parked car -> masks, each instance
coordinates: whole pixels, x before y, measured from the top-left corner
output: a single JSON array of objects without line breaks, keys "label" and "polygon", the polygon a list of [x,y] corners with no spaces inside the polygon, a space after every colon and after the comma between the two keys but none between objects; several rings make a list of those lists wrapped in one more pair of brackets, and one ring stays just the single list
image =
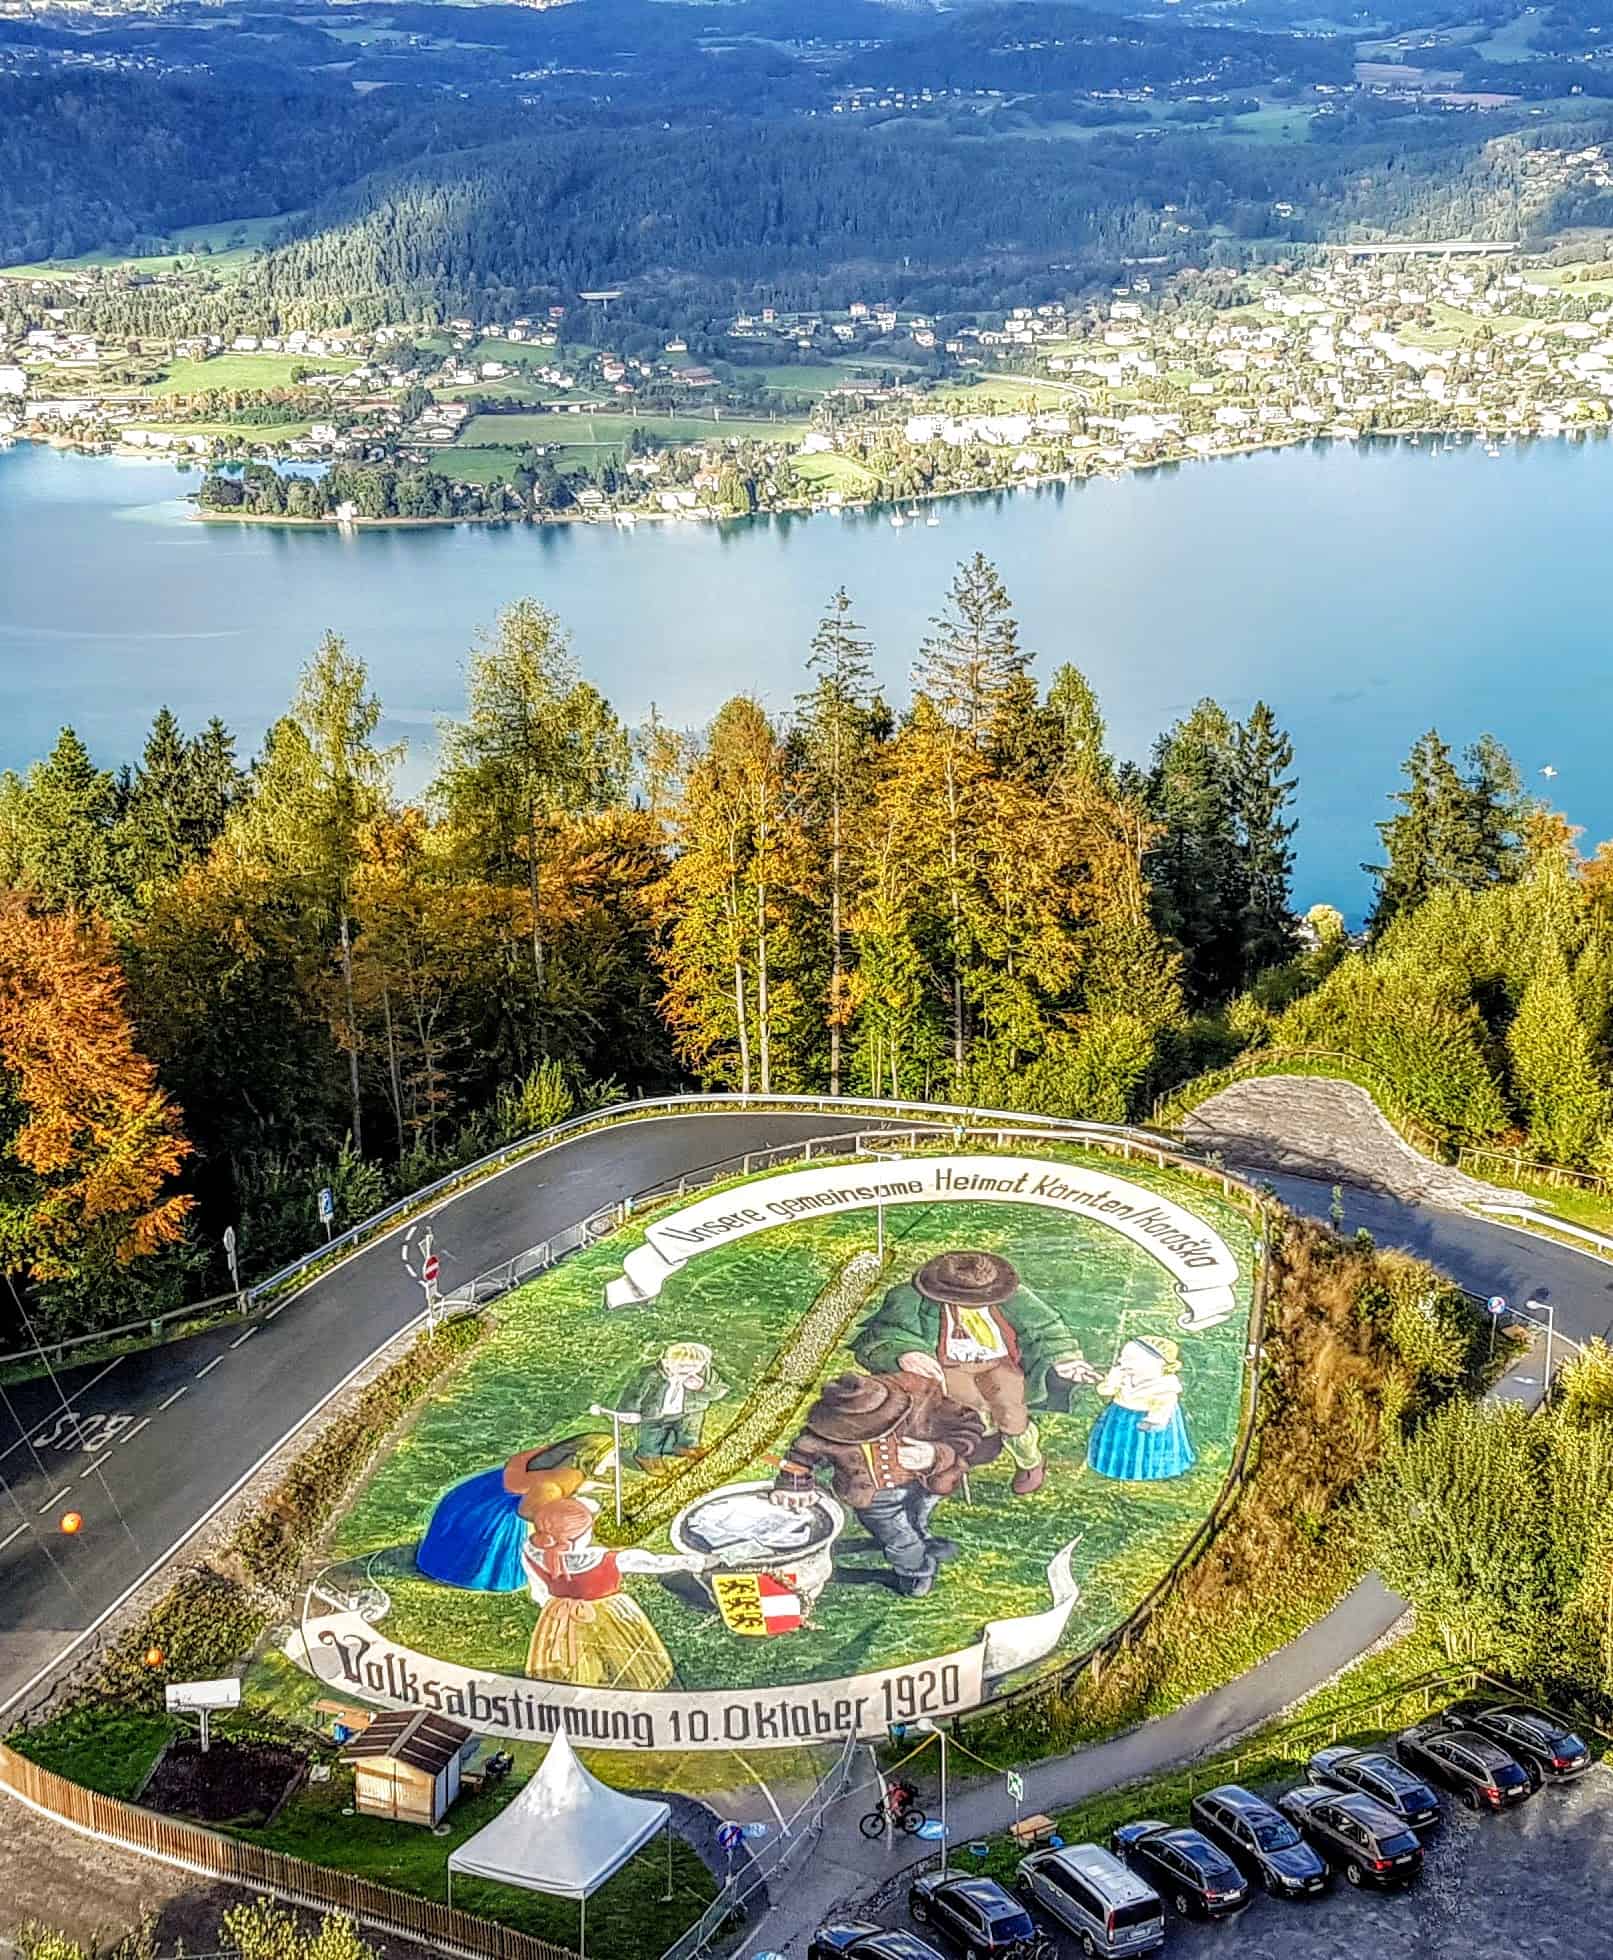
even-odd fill
[{"label": "parked car", "polygon": [[1530,1771],[1537,1790],[1542,1782],[1568,1780],[1581,1774],[1590,1766],[1590,1749],[1564,1719],[1550,1710],[1519,1702],[1486,1702],[1467,1700],[1456,1702],[1445,1713],[1452,1726],[1469,1728],[1501,1746]]},{"label": "parked car", "polygon": [[1180,1916],[1217,1918],[1242,1910],[1252,1899],[1251,1887],[1241,1870],[1226,1853],[1196,1828],[1172,1826],[1156,1820],[1141,1820],[1121,1826],[1111,1834],[1110,1850],[1170,1902]]},{"label": "parked car", "polygon": [[1437,1717],[1405,1731],[1396,1741],[1397,1754],[1406,1766],[1452,1789],[1468,1808],[1501,1810],[1527,1799],[1536,1787],[1532,1776],[1509,1751],[1474,1729],[1448,1726]]},{"label": "parked car", "polygon": [[820,1927],[809,1944],[807,1960],[943,1960],[936,1950],[923,1940],[904,1930],[882,1928],[870,1922],[845,1921],[828,1923]]},{"label": "parked car", "polygon": [[[914,1882],[909,1893],[909,1914],[917,1924],[932,1928],[963,1952],[968,1960],[997,1960],[997,1956],[1014,1955],[1019,1960],[1050,1960],[1054,1946],[1044,1939],[1026,1906],[993,1880],[960,1873],[926,1874]],[[1045,1945],[1046,1956],[1038,1955]]]},{"label": "parked car", "polygon": [[1238,1785],[1225,1784],[1192,1798],[1190,1819],[1206,1838],[1228,1854],[1246,1875],[1258,1881],[1274,1897],[1300,1897],[1322,1893],[1330,1876],[1326,1862],[1301,1836],[1291,1822],[1265,1800]]},{"label": "parked car", "polygon": [[1419,1840],[1401,1818],[1362,1793],[1337,1791],[1309,1783],[1283,1794],[1278,1800],[1279,1810],[1306,1835],[1334,1871],[1341,1871],[1352,1886],[1397,1887],[1411,1882],[1422,1871],[1423,1851]]},{"label": "parked car", "polygon": [[1439,1824],[1443,1812],[1439,1797],[1426,1781],[1384,1751],[1359,1751],[1344,1745],[1321,1749],[1310,1757],[1307,1769],[1311,1779],[1328,1787],[1362,1792],[1402,1818],[1412,1829],[1425,1830]]},{"label": "parked car", "polygon": [[1109,1852],[1093,1843],[1032,1851],[1018,1864],[1017,1885],[1023,1896],[1075,1936],[1083,1955],[1111,1957],[1148,1953],[1163,1945],[1165,1936],[1163,1905],[1158,1893]]}]

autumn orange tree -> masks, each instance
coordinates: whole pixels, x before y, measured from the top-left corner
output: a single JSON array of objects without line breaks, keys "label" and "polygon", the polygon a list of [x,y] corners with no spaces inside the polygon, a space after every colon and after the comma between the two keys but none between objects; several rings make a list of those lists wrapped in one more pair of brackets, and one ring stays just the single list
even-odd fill
[{"label": "autumn orange tree", "polygon": [[66,914],[38,916],[16,895],[0,899],[0,1266],[15,1281],[77,1293],[118,1269],[181,1241],[192,1201],[169,1188],[190,1153],[176,1110],[158,1087],[152,1065],[136,1048],[119,971],[104,928]]}]

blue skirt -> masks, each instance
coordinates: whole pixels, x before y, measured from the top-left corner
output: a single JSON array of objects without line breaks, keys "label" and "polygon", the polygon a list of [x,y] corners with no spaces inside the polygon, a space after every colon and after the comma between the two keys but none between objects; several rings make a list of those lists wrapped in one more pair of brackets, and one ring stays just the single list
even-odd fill
[{"label": "blue skirt", "polygon": [[508,1593],[522,1590],[527,1583],[521,1557],[528,1534],[528,1522],[519,1516],[520,1496],[504,1490],[502,1467],[480,1473],[454,1486],[439,1500],[416,1554],[417,1567],[425,1576],[450,1587],[490,1593]]},{"label": "blue skirt", "polygon": [[1142,1481],[1170,1479],[1186,1472],[1196,1461],[1181,1409],[1176,1407],[1164,1429],[1143,1429],[1144,1412],[1122,1408],[1112,1401],[1099,1417],[1088,1439],[1087,1465],[1099,1475],[1115,1480]]}]

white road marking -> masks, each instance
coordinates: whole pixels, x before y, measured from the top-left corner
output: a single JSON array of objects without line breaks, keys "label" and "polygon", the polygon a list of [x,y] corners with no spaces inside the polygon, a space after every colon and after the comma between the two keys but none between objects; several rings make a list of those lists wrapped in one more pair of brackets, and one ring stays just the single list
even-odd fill
[{"label": "white road marking", "polygon": [[265,1323],[274,1319],[292,1303],[293,1295],[280,1303],[268,1312],[264,1317]]},{"label": "white road marking", "polygon": [[24,1533],[28,1528],[25,1524],[20,1524],[4,1539],[0,1541],[0,1550],[4,1549],[18,1537]]},{"label": "white road marking", "polygon": [[231,1351],[237,1349],[243,1345],[259,1331],[257,1326],[251,1326],[239,1338],[230,1344]]},{"label": "white road marking", "polygon": [[194,1379],[201,1380],[224,1360],[225,1356],[220,1354],[198,1371]]},{"label": "white road marking", "polygon": [[107,1460],[112,1452],[108,1451],[85,1469],[77,1480],[81,1482],[87,1480],[98,1472],[102,1464]]},{"label": "white road marking", "polygon": [[42,1515],[69,1494],[69,1487],[64,1487],[40,1506],[36,1515]]},{"label": "white road marking", "polygon": [[149,1426],[152,1418],[148,1417],[143,1419],[138,1423],[123,1436],[115,1447],[122,1447],[134,1439],[145,1427]]},{"label": "white road marking", "polygon": [[164,1412],[175,1404],[188,1390],[188,1384],[177,1390],[158,1406],[158,1413]]}]

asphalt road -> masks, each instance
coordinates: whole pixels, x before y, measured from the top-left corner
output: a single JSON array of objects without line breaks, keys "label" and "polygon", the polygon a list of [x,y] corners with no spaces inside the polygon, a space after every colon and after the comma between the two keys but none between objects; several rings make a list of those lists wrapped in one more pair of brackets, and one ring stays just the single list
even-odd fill
[{"label": "asphalt road", "polygon": [[[300,1424],[419,1312],[419,1295],[398,1258],[400,1225],[279,1307],[179,1343],[0,1391],[0,1712],[22,1695],[37,1672],[95,1625],[156,1565],[178,1548]],[[869,1116],[733,1112],[654,1117],[581,1136],[444,1201],[433,1217],[448,1291],[618,1199],[745,1151],[869,1127]],[[1550,1300],[1561,1332],[1581,1340],[1613,1324],[1613,1269],[1566,1249],[1471,1217],[1350,1190],[1344,1223],[1427,1256],[1474,1292]],[[1294,1208],[1325,1217],[1333,1195],[1327,1184],[1279,1176],[1270,1181]],[[82,1516],[82,1530],[69,1537],[59,1527],[69,1510]],[[1526,1370],[1517,1392],[1531,1393]]]},{"label": "asphalt road", "polygon": [[[281,1305],[178,1343],[0,1390],[0,1713],[24,1693],[32,1679],[206,1521],[302,1421],[420,1312],[420,1294],[398,1257],[402,1224]],[[868,1115],[840,1119],[804,1112],[653,1117],[580,1136],[445,1200],[433,1215],[445,1293],[619,1199],[749,1150],[872,1127]],[[62,1533],[60,1520],[73,1511],[84,1521],[75,1536]]]}]

